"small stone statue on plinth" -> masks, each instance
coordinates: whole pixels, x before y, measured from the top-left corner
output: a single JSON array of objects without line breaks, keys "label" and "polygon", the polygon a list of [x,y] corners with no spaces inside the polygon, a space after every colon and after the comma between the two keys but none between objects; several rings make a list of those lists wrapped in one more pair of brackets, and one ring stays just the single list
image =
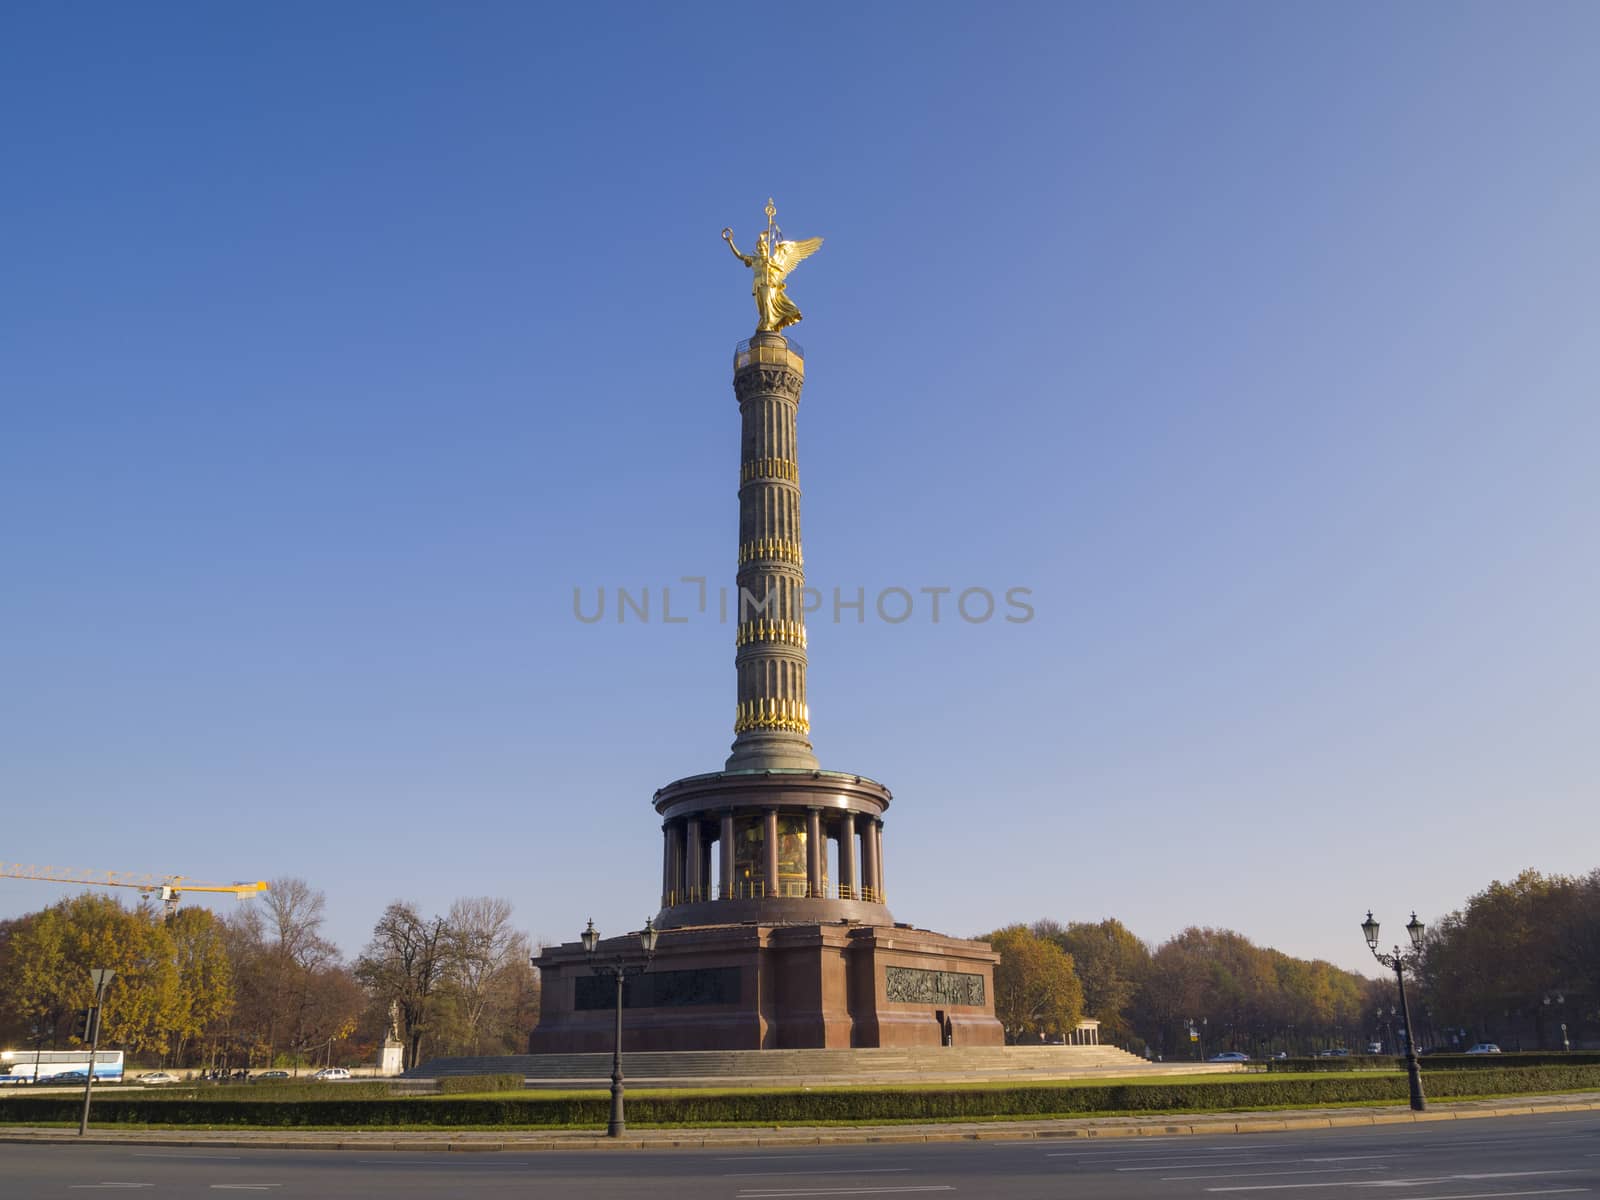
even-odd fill
[{"label": "small stone statue on plinth", "polygon": [[380,1049],[378,1064],[378,1075],[386,1077],[399,1075],[403,1072],[404,1045],[399,1036],[399,1011],[397,1002],[390,1002],[390,1022]]}]

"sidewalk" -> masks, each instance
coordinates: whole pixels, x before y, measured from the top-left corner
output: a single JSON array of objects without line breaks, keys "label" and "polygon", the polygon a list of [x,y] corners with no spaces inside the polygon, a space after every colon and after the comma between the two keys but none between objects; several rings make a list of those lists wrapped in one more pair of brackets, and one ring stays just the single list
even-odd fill
[{"label": "sidewalk", "polygon": [[1558,1113],[1600,1111],[1600,1092],[1569,1095],[1439,1103],[1419,1115],[1402,1106],[1312,1109],[1251,1113],[1210,1113],[1188,1118],[1169,1115],[878,1126],[638,1130],[615,1140],[596,1130],[522,1131],[426,1131],[144,1130],[92,1129],[85,1138],[66,1128],[0,1127],[0,1142],[315,1150],[463,1152],[710,1148],[763,1148],[789,1146],[1136,1137],[1237,1134]]}]

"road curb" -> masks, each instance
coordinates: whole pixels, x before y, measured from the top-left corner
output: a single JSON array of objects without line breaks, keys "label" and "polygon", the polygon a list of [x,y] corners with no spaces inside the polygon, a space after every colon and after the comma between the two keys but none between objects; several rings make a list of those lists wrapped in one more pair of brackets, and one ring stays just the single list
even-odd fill
[{"label": "road curb", "polygon": [[0,1132],[0,1144],[42,1144],[233,1149],[434,1153],[567,1152],[602,1150],[741,1149],[825,1146],[1122,1139],[1138,1137],[1213,1136],[1600,1111],[1600,1098],[1573,1100],[1552,1098],[1548,1100],[1484,1106],[1436,1106],[1425,1111],[1325,1112],[1312,1116],[1264,1114],[1172,1124],[1169,1118],[1108,1118],[1120,1124],[1093,1124],[1094,1118],[1069,1118],[1054,1122],[994,1122],[980,1126],[873,1127],[799,1131],[710,1130],[696,1134],[646,1133],[614,1140],[599,1133],[520,1138],[502,1135],[482,1138],[397,1138],[394,1133],[353,1134],[346,1131],[323,1140],[313,1136],[249,1137],[230,1132],[161,1132],[95,1133],[81,1137],[66,1130],[22,1129]]}]

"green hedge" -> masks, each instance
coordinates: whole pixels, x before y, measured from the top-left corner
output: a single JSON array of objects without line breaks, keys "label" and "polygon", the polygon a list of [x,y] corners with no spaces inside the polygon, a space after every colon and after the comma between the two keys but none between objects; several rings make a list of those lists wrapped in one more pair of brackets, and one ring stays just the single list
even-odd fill
[{"label": "green hedge", "polygon": [[1258,1065],[1252,1062],[1251,1066],[1259,1066],[1269,1073],[1341,1072],[1371,1070],[1395,1070],[1398,1060],[1390,1056],[1366,1055],[1352,1055],[1335,1057],[1307,1057],[1283,1059],[1268,1059]]},{"label": "green hedge", "polygon": [[504,1073],[464,1076],[449,1076],[438,1079],[437,1089],[440,1094],[486,1093],[523,1090],[526,1078],[520,1074]]},{"label": "green hedge", "polygon": [[[1600,1052],[1579,1051],[1569,1052],[1547,1052],[1506,1053],[1491,1055],[1441,1054],[1422,1055],[1421,1060],[1424,1071],[1466,1069],[1471,1070],[1553,1066],[1600,1065]],[[1391,1070],[1403,1067],[1404,1057],[1369,1055],[1352,1055],[1337,1057],[1310,1057],[1266,1060],[1248,1065],[1272,1073],[1334,1072],[1369,1070]]]},{"label": "green hedge", "polygon": [[[1022,1118],[1097,1113],[1181,1113],[1258,1108],[1400,1102],[1408,1095],[1403,1073],[1348,1076],[1307,1075],[1293,1076],[1172,1077],[1150,1082],[1081,1085],[1059,1084],[965,1089],[737,1091],[634,1096],[627,1102],[630,1122],[667,1125],[690,1123],[779,1125],[835,1121],[951,1120],[996,1117]],[[426,1125],[444,1127],[604,1125],[610,1108],[607,1097],[568,1098],[523,1094],[501,1098],[402,1097],[362,1098],[339,1086],[304,1100],[165,1097],[107,1096],[95,1105],[95,1123],[273,1127]],[[1425,1089],[1432,1098],[1600,1089],[1600,1065],[1424,1072]],[[7,1097],[0,1098],[0,1123],[76,1121],[79,1103],[66,1097]]]},{"label": "green hedge", "polygon": [[1600,1065],[1600,1051],[1531,1051],[1478,1055],[1456,1054],[1424,1054],[1420,1059],[1424,1072],[1430,1069],[1504,1069],[1508,1068],[1581,1065]]},{"label": "green hedge", "polygon": [[324,1100],[334,1097],[344,1100],[386,1099],[394,1093],[388,1082],[367,1081],[322,1082],[302,1079],[235,1084],[206,1084],[191,1086],[164,1086],[157,1092],[145,1094],[147,1098],[165,1102],[175,1100],[200,1100],[224,1103],[237,1103],[253,1101],[294,1102]]}]

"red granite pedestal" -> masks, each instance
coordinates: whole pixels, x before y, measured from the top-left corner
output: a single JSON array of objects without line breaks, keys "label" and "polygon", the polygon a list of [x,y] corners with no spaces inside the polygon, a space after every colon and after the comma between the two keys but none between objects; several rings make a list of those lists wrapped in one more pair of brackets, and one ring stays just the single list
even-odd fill
[{"label": "red granite pedestal", "polygon": [[[683,927],[662,932],[649,972],[627,982],[623,1050],[729,1050],[963,1045],[1000,1046],[1004,1035],[993,1013],[993,969],[999,957],[988,945],[903,926],[750,923]],[[545,948],[536,961],[541,973],[541,1021],[530,1037],[530,1053],[610,1051],[614,1040],[614,981],[594,975],[580,943]],[[603,941],[598,958],[641,958],[636,935]]]}]

